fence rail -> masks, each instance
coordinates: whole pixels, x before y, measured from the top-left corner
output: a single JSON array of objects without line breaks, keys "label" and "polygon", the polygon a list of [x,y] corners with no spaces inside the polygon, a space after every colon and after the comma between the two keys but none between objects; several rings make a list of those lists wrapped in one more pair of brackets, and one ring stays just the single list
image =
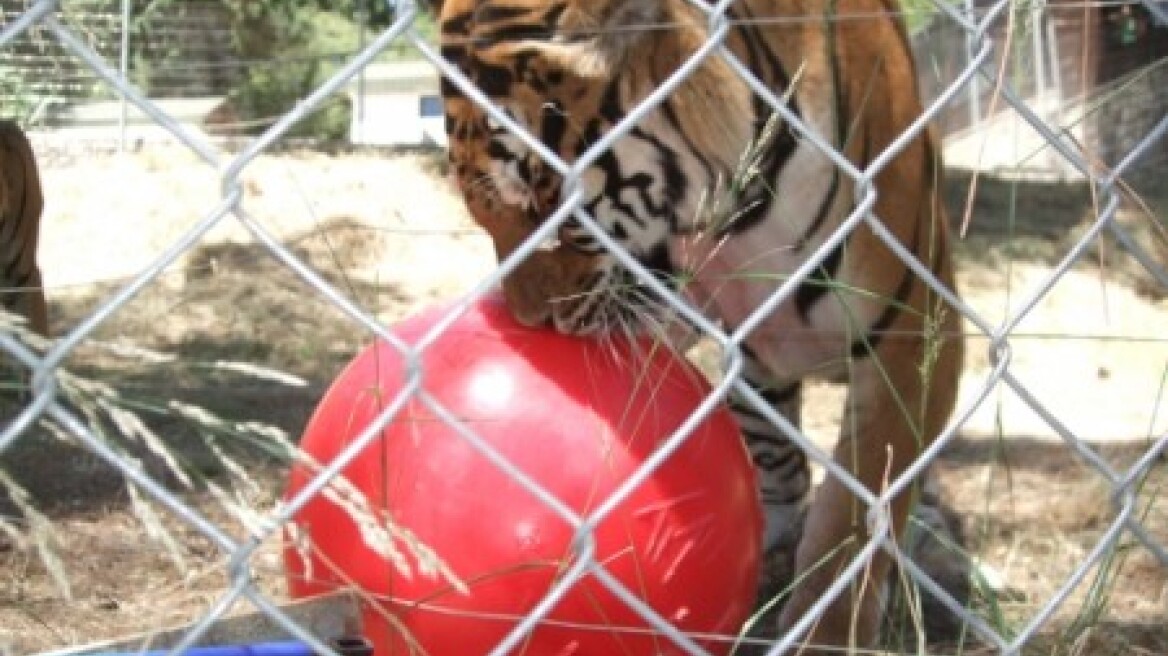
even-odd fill
[{"label": "fence rail", "polygon": [[[1034,380],[1021,376],[1013,359],[1018,343],[1031,337],[1028,322],[1085,257],[1107,237],[1129,253],[1144,281],[1162,295],[1168,292],[1166,260],[1118,216],[1131,197],[1124,177],[1168,149],[1168,117],[1125,121],[1123,134],[1108,141],[1104,158],[1089,150],[1047,112],[1038,109],[1001,74],[1002,44],[994,35],[1016,6],[1008,0],[982,3],[974,14],[949,2],[937,2],[935,23],[970,47],[933,87],[925,117],[900,139],[907,143],[962,96],[1007,108],[1067,168],[1085,180],[1095,200],[1089,218],[1050,265],[999,317],[962,299],[910,253],[862,204],[807,262],[733,333],[711,324],[625,252],[609,234],[582,211],[579,196],[570,190],[549,222],[460,301],[459,311],[500,285],[505,273],[538,254],[543,240],[574,215],[592,239],[723,348],[732,373],[722,387],[756,403],[759,412],[803,446],[817,465],[856,490],[868,508],[874,536],[819,604],[788,635],[742,640],[770,654],[797,653],[804,633],[880,549],[894,556],[906,577],[940,600],[970,635],[965,653],[1022,654],[1043,644],[1056,614],[1070,604],[1085,604],[1080,587],[1105,579],[1113,561],[1134,549],[1150,555],[1156,566],[1146,576],[1168,582],[1168,529],[1159,482],[1168,445],[1163,388],[1146,390],[1150,431],[1137,456],[1118,465],[1082,434]],[[418,3],[400,0],[394,22],[258,136],[233,153],[223,152],[202,134],[181,123],[119,73],[111,41],[90,38],[84,23],[64,19],[58,1],[40,0],[13,12],[6,3],[0,38],[0,62],[30,62],[29,43],[40,53],[52,51],[57,73],[36,93],[53,98],[82,84],[98,83],[109,97],[123,97],[219,177],[220,193],[206,197],[205,213],[137,275],[109,290],[92,310],[39,351],[12,332],[0,333],[0,349],[31,373],[30,395],[0,430],[0,474],[4,469],[4,455],[35,439],[37,422],[46,422],[88,456],[104,463],[130,482],[135,494],[164,510],[170,521],[201,537],[221,555],[223,584],[171,653],[197,645],[211,627],[238,603],[254,608],[319,653],[337,654],[328,636],[314,635],[282,608],[280,594],[256,582],[255,567],[263,548],[278,540],[294,515],[313,495],[306,492],[273,511],[253,516],[242,536],[194,504],[169,481],[111,442],[109,429],[76,401],[77,383],[65,366],[78,350],[95,343],[100,326],[124,312],[144,288],[158,283],[177,260],[191,256],[211,232],[230,226],[243,229],[257,245],[361,333],[387,341],[406,359],[420,362],[421,350],[403,346],[377,315],[352,298],[352,290],[323,274],[251,212],[245,174],[304,118],[356,79],[388,47],[408,46],[518,138],[543,153],[547,164],[574,179],[583,165],[558,159],[480,92],[417,28]],[[990,365],[962,400],[949,427],[885,493],[867,489],[819,448],[814,440],[776,414],[737,374],[744,334],[815,273],[838,241],[857,225],[867,226],[963,319],[974,348],[982,348]],[[1111,505],[1098,521],[1098,538],[1084,549],[1024,620],[1007,629],[998,620],[999,607],[971,608],[949,595],[889,535],[880,509],[915,476],[931,466],[996,394],[1010,394],[1060,440],[1053,448],[1085,470]],[[520,653],[530,632],[545,622],[556,598],[589,576],[640,614],[668,653],[705,653],[691,637],[638,601],[582,546],[573,567],[491,653]],[[712,37],[699,56],[722,57],[804,139],[815,141],[817,134]],[[686,77],[681,71],[580,157],[583,162],[602,156]],[[817,143],[823,153],[861,189],[869,189],[880,166],[858,171],[833,144]],[[411,395],[434,406],[419,389],[425,372],[415,371],[374,425],[384,427]],[[713,35],[724,34],[727,3],[690,3],[707,16]],[[184,71],[175,71],[161,88],[185,94]],[[495,464],[517,481],[528,481],[527,474],[504,459]],[[447,411],[436,412],[473,440],[473,430]],[[320,471],[320,485],[349,462],[340,458]],[[1159,16],[1163,5],[1150,0],[1129,5]],[[592,535],[589,516],[577,526],[582,545]],[[117,412],[121,431],[135,432],[135,421]],[[357,441],[367,447],[379,434],[371,427]],[[1168,589],[1155,590],[1164,613],[1168,615]],[[610,501],[613,505],[632,492],[623,488]],[[1083,307],[1083,313],[1105,313],[1101,307]],[[1158,344],[1164,338],[1153,331],[1147,341]],[[681,431],[665,442],[685,443]],[[35,499],[18,507],[32,513]],[[273,437],[272,450],[288,446]],[[1037,12],[1057,6],[1039,3]],[[4,527],[35,525],[6,522]]]}]

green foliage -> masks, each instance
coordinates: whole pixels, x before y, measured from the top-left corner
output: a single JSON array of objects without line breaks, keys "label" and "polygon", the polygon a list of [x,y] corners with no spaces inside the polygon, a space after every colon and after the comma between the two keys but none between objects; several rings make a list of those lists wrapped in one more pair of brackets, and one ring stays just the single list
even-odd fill
[{"label": "green foliage", "polygon": [[358,21],[363,18],[368,26],[372,28],[382,28],[391,24],[394,16],[386,0],[301,0],[301,4],[313,7],[318,10],[325,10],[345,16],[351,16]]},{"label": "green foliage", "polygon": [[[242,83],[228,94],[228,98],[239,119],[252,127],[249,132],[260,132],[273,120],[288,111],[328,79],[339,67],[344,58],[357,49],[360,27],[342,15],[313,7],[311,2],[250,2],[246,0],[226,0],[233,16],[232,36],[237,51],[243,58],[254,61]],[[350,101],[339,95],[332,98],[294,127],[290,135],[339,140],[346,135],[350,122]]]},{"label": "green foliage", "polygon": [[908,32],[912,34],[925,27],[937,12],[933,0],[900,0],[900,3],[904,19]]},{"label": "green foliage", "polygon": [[[356,20],[363,15],[369,27],[386,27],[392,22],[393,14],[384,0],[221,0],[234,11],[240,12],[254,18],[268,18],[279,15],[286,17],[303,16],[310,16],[320,12],[329,12],[337,15],[351,17]],[[155,0],[166,2],[173,2],[176,0]]]},{"label": "green foliage", "polygon": [[26,126],[29,119],[35,110],[37,101],[34,91],[30,89],[26,81],[18,72],[0,65],[0,96],[3,100],[0,104],[0,119],[12,119],[22,126]]},{"label": "green foliage", "polygon": [[[232,55],[246,62],[242,77],[227,94],[227,122],[243,124],[243,132],[254,134],[261,132],[329,78],[345,60],[373,38],[372,33],[392,24],[393,14],[384,0],[207,0],[226,9],[230,26]],[[293,128],[291,135],[330,139],[342,138],[347,132],[350,118],[350,101],[339,93]],[[189,8],[189,0],[137,0],[134,15],[136,33],[148,33],[159,16],[172,18]],[[135,58],[135,79],[148,88],[154,69],[182,66],[180,46],[176,44],[160,53],[156,49]]]},{"label": "green foliage", "polygon": [[[316,61],[306,61],[290,67],[266,66],[253,70],[242,85],[233,90],[228,97],[238,119],[245,124],[243,132],[255,134],[260,133],[317,85],[312,81],[323,79],[321,62]],[[343,139],[347,135],[351,116],[351,104],[347,97],[335,95],[322,103],[318,108],[295,125],[289,132],[290,136],[310,137],[331,140]]]}]

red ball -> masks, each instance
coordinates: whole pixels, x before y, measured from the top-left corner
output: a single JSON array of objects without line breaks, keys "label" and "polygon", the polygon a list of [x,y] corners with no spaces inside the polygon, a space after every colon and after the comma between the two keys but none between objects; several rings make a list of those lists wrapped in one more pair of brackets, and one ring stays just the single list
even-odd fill
[{"label": "red ball", "polygon": [[[342,472],[375,510],[434,551],[467,589],[462,593],[448,579],[420,572],[419,561],[400,534],[392,544],[402,559],[398,564],[368,546],[349,512],[318,494],[294,518],[302,544],[284,548],[291,594],[303,597],[355,584],[365,594],[364,629],[379,656],[426,653],[432,656],[468,656],[488,653],[536,606],[575,561],[575,531],[568,521],[496,466],[415,396]],[[596,510],[690,415],[710,390],[701,375],[682,358],[649,341],[579,339],[519,325],[497,299],[478,302],[424,351],[422,388],[500,454],[580,516]],[[704,420],[676,452],[595,527],[596,560],[638,597],[685,633],[726,635],[728,641],[694,638],[714,653],[725,653],[753,606],[759,566],[762,519],[753,470],[733,419],[723,407]],[[590,575],[583,576],[514,652],[532,656],[684,653]],[[326,465],[393,401],[405,382],[406,359],[384,341],[368,347],[351,362],[328,390],[308,425],[300,447]],[[400,323],[393,332],[413,345],[450,311],[444,307]],[[297,465],[290,474],[289,499],[312,479],[311,468]]]}]

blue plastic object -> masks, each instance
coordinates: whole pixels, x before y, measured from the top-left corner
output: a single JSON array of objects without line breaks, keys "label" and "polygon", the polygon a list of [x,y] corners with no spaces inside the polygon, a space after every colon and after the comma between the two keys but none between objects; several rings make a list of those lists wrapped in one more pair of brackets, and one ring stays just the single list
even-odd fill
[{"label": "blue plastic object", "polygon": [[[301,641],[275,641],[244,644],[194,647],[179,652],[179,656],[316,656],[316,652],[307,644]],[[372,656],[372,648],[369,642],[362,638],[343,638],[330,641],[330,646],[341,656]],[[127,652],[98,652],[86,656],[169,656],[172,651],[168,649]]]}]

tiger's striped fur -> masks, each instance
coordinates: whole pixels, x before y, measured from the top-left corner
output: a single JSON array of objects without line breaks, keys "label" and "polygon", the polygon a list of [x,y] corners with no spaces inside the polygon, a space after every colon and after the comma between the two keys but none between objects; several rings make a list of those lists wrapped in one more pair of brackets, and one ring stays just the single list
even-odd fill
[{"label": "tiger's striped fur", "polygon": [[[573,192],[601,227],[649,270],[730,331],[757,320],[742,345],[748,360],[745,380],[775,409],[797,426],[802,382],[816,376],[846,381],[850,388],[834,460],[877,495],[941,432],[953,407],[962,357],[958,317],[864,222],[832,241],[865,194],[876,194],[872,210],[893,237],[941,282],[953,289],[946,220],[938,197],[939,155],[929,132],[896,142],[921,115],[914,64],[895,0],[741,0],[730,5],[724,46],[817,136],[859,169],[868,168],[894,146],[899,149],[874,173],[872,189],[862,189],[807,135],[776,119],[773,108],[723,57],[708,57],[659,105],[585,168],[572,187],[532,149],[450,82],[443,82],[452,169],[474,218],[491,236],[500,259],[509,256]],[[575,162],[698,51],[711,35],[708,18],[687,0],[447,0],[437,3],[443,54],[508,117],[568,163]],[[828,476],[811,501],[808,457],[786,434],[742,398],[732,403],[755,463],[768,520],[767,550],[794,549],[798,583],[783,609],[779,626],[788,630],[817,602],[868,537],[867,508],[835,476]],[[633,321],[652,326],[671,320],[662,303],[574,220],[512,271],[502,286],[510,308],[521,322],[596,336]],[[808,643],[824,648],[871,645],[879,631],[890,561],[878,552],[863,579],[830,606],[808,634]],[[821,258],[786,300],[763,318],[752,314],[817,253]],[[891,501],[887,510],[897,535],[904,530],[913,500],[911,488]]]},{"label": "tiger's striped fur", "polygon": [[30,328],[43,335],[48,333],[48,312],[41,277],[36,258],[40,221],[43,208],[43,199],[38,170],[30,143],[25,135],[16,124],[10,121],[0,121],[0,301],[4,308],[27,319]]}]

